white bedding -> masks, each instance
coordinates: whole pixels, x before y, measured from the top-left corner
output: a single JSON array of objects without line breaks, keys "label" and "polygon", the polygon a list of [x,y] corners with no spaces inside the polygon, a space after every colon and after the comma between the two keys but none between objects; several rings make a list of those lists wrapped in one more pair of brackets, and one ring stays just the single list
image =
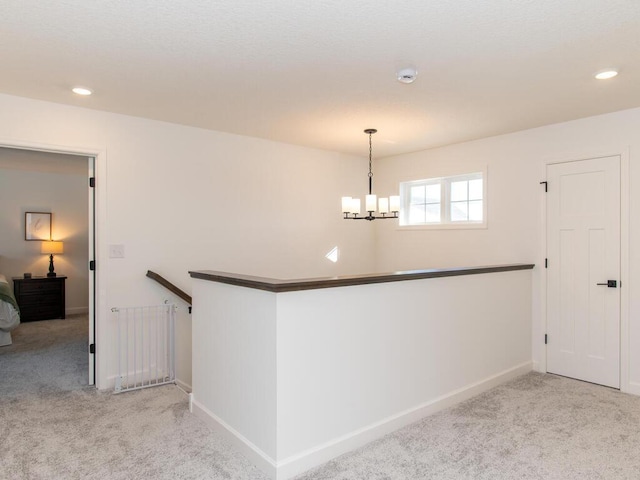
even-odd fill
[{"label": "white bedding", "polygon": [[[10,332],[20,324],[20,317],[18,311],[10,303],[0,300],[0,346],[11,345],[12,341]],[[4,275],[0,274],[0,282],[8,283]]]},{"label": "white bedding", "polygon": [[0,330],[4,330],[9,331],[17,327],[20,322],[19,312],[10,304],[4,301],[0,301]]}]

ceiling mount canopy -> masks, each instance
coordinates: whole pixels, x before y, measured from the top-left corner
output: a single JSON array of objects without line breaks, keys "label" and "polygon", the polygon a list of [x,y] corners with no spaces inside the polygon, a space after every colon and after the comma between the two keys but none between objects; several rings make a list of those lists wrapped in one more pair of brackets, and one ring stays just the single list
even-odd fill
[{"label": "ceiling mount canopy", "polygon": [[[369,153],[368,194],[365,198],[365,206],[366,216],[359,216],[361,212],[361,200],[358,198],[346,197],[342,197],[342,211],[344,215],[344,219],[351,219],[358,220],[363,219],[371,221],[378,219],[389,219],[398,218],[400,206],[400,201],[399,196],[390,196],[389,198],[383,197],[378,200],[376,195],[372,193],[372,181],[373,177],[372,168],[372,135],[376,133],[376,129],[369,128],[363,131],[369,136]],[[377,207],[377,212],[381,215],[375,215]]]}]

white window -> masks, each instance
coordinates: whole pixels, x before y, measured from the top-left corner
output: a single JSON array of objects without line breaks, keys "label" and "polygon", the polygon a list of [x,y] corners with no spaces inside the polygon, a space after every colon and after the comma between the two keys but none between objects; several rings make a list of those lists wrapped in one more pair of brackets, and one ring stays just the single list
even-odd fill
[{"label": "white window", "polygon": [[400,225],[405,226],[438,225],[482,225],[486,224],[485,193],[485,184],[483,172],[455,176],[435,178],[400,183],[401,204]]}]

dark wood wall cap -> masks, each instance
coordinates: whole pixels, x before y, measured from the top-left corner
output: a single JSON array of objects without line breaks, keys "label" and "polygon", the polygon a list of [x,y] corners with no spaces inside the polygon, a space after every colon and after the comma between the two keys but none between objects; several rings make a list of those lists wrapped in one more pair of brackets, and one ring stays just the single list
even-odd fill
[{"label": "dark wood wall cap", "polygon": [[319,278],[284,280],[208,270],[198,271],[189,271],[190,276],[194,278],[267,291],[277,293],[305,290],[350,286],[402,281],[443,277],[492,273],[533,269],[535,264],[510,264],[508,265],[469,267],[401,271],[388,273],[354,275]]}]

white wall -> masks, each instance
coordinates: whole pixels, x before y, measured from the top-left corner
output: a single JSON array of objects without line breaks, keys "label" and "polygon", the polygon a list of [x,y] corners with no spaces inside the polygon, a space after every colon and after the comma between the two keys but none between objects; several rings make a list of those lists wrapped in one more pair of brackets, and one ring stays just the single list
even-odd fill
[{"label": "white wall", "polygon": [[488,228],[481,230],[409,230],[383,223],[377,225],[376,257],[378,270],[384,271],[400,269],[444,266],[487,265],[514,262],[535,263],[533,295],[533,356],[535,364],[542,370],[546,369],[543,340],[545,320],[543,310],[544,269],[540,268],[544,260],[544,188],[538,183],[544,179],[546,163],[580,159],[609,154],[620,154],[630,163],[629,173],[623,176],[623,192],[628,188],[630,202],[628,232],[623,231],[629,246],[629,259],[623,258],[623,271],[629,270],[622,296],[629,301],[623,305],[623,331],[626,319],[630,321],[627,334],[623,339],[623,351],[630,351],[629,358],[623,358],[623,371],[628,370],[628,380],[623,379],[623,389],[640,394],[640,250],[640,216],[637,211],[640,200],[640,159],[637,154],[640,149],[640,109],[633,109],[441,148],[382,159],[375,166],[379,192],[393,191],[401,181],[474,171],[486,166],[488,170]]},{"label": "white wall", "polygon": [[438,278],[278,294],[278,375],[278,459],[280,463],[296,462],[299,456],[312,455],[320,448],[333,449],[335,445],[389,421],[398,429],[397,418],[407,416],[413,421],[423,415],[426,406],[491,378],[519,368],[531,369],[530,307],[531,303],[531,271],[508,272]]},{"label": "white wall", "polygon": [[274,293],[193,279],[194,310],[193,376],[194,402],[211,416],[233,429],[236,435],[251,442],[265,459],[277,459],[276,339],[277,325],[276,295]]},{"label": "white wall", "polygon": [[[212,269],[279,277],[319,276],[373,271],[373,226],[342,221],[340,211],[340,197],[344,192],[360,190],[367,159],[268,141],[10,96],[0,94],[0,145],[40,145],[44,148],[97,154],[98,238],[98,387],[107,388],[106,380],[115,374],[109,317],[111,307],[155,304],[170,296],[144,276],[148,268],[156,271],[186,291],[190,291],[188,270]],[[178,319],[178,378],[188,385],[191,379],[189,317],[183,308]],[[106,253],[109,244],[124,244],[125,259],[109,259]],[[336,244],[341,250],[341,260],[335,265],[323,257]]]},{"label": "white wall", "polygon": [[48,273],[49,257],[40,253],[41,241],[25,241],[24,234],[25,211],[52,212],[52,239],[64,241],[64,254],[56,255],[54,259],[55,272],[59,275],[66,275],[66,305],[67,313],[86,313],[88,306],[88,223],[87,160],[84,159],[84,174],[63,174],[28,171],[0,167],[0,191],[2,195],[0,205],[0,272],[9,278],[29,272],[36,276],[43,276]]},{"label": "white wall", "polygon": [[[640,253],[635,247],[640,239],[640,217],[635,210],[640,203],[640,170],[635,152],[640,148],[640,108],[382,160],[374,165],[376,191],[387,194],[397,188],[398,181],[488,166],[488,230],[402,231],[390,222],[347,222],[340,219],[339,198],[342,194],[361,191],[366,159],[339,154],[0,94],[0,145],[40,145],[46,148],[98,154],[98,189],[99,210],[98,227],[98,344],[110,345],[109,307],[155,303],[171,297],[143,276],[148,268],[162,274],[188,292],[190,288],[188,269],[214,269],[277,277],[304,277],[426,267],[526,262],[540,263],[543,259],[542,186],[545,162],[625,152],[631,164],[628,179],[630,201],[628,241],[630,245],[628,264],[629,384],[640,392]],[[533,313],[534,361],[544,370],[543,344],[544,322],[540,304],[541,269],[534,270]],[[177,323],[183,327],[178,333],[179,378],[190,384],[189,315],[181,313]],[[98,375],[103,383],[114,371],[112,351],[98,348]],[[105,253],[109,244],[125,244],[126,258],[109,260]],[[342,250],[339,264],[329,263],[323,255],[336,244]]]}]

